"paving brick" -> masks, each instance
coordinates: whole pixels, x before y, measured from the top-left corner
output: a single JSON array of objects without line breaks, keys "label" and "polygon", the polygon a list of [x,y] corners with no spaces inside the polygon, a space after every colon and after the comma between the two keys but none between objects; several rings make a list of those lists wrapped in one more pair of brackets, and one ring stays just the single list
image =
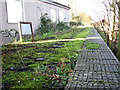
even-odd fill
[{"label": "paving brick", "polygon": [[[106,89],[107,90],[118,90],[120,89],[120,85],[119,83],[120,79],[120,75],[118,73],[120,65],[119,61],[117,59],[109,48],[100,36],[95,29],[92,29],[91,32],[95,33],[91,35],[88,35],[87,40],[92,42],[94,43],[98,43],[100,46],[100,48],[96,50],[89,49],[85,49],[85,45],[83,46],[83,50],[82,50],[80,55],[73,72],[71,74],[71,78],[72,78],[70,82],[66,85],[65,90],[84,90],[88,89],[102,90]],[[98,39],[88,39],[88,37],[98,37]]]}]

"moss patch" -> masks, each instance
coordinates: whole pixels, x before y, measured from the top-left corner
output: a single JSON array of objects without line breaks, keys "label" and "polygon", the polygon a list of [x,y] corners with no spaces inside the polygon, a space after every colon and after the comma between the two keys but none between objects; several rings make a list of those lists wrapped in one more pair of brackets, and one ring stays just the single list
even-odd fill
[{"label": "moss patch", "polygon": [[[1,49],[2,51],[2,79],[3,89],[18,88],[37,88],[41,89],[46,88],[62,88],[66,85],[68,78],[69,80],[69,75],[74,67],[77,60],[78,60],[80,52],[84,43],[84,40],[76,40],[74,41],[66,41],[52,42],[24,44],[11,44],[3,45]],[[75,29],[63,31],[61,33],[57,33],[56,35],[58,39],[61,38],[69,38],[69,37],[73,39],[76,38],[86,37],[87,33],[88,35],[90,31],[90,28],[84,28],[86,29],[77,28],[79,29]],[[43,37],[41,37],[45,40],[47,38],[52,38],[47,36],[54,36],[54,34],[50,33]],[[28,68],[24,70],[17,70],[22,67],[25,66]],[[42,58],[44,59],[40,61],[40,58]],[[42,38],[38,38],[38,40],[40,39]]]},{"label": "moss patch", "polygon": [[96,49],[100,48],[100,45],[97,43],[87,42],[86,45],[86,49]]}]

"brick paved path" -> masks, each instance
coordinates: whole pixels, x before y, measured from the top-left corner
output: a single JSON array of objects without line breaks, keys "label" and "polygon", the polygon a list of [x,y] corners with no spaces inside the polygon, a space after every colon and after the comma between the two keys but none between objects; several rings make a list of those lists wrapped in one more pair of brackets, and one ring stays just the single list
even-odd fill
[{"label": "brick paved path", "polygon": [[71,79],[69,79],[68,83],[65,88],[67,90],[78,90],[85,89],[83,90],[93,89],[91,90],[96,89],[96,90],[100,89],[115,90],[119,90],[120,88],[120,76],[118,72],[120,72],[120,64],[116,57],[114,55],[106,44],[101,37],[94,28],[90,31],[95,34],[88,35],[87,40],[94,43],[98,43],[100,46],[100,48],[96,50],[85,49],[85,45],[84,44],[83,49],[80,55],[79,59],[76,63],[74,70],[71,75]]}]

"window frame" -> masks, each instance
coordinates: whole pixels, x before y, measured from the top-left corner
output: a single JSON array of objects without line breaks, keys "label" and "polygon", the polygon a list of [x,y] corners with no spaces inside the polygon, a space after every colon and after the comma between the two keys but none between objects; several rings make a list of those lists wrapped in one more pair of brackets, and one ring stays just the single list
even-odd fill
[{"label": "window frame", "polygon": [[22,41],[22,34],[23,36],[22,31],[22,24],[29,24],[30,26],[32,37],[32,42],[33,40],[33,36],[34,38],[33,34],[32,23],[33,22],[20,22],[18,23],[19,29],[19,34],[21,43]]}]

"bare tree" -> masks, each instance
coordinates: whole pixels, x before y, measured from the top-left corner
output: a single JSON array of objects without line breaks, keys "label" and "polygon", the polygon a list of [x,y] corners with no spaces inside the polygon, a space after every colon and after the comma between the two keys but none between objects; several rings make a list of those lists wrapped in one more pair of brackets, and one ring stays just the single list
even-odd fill
[{"label": "bare tree", "polygon": [[[119,31],[118,42],[118,48],[117,57],[120,61],[120,27],[119,27]],[[120,1],[118,2],[117,3],[119,10],[119,18],[120,18],[120,5]],[[120,19],[119,20],[119,24],[120,25],[120,24]]]},{"label": "bare tree", "polygon": [[[118,32],[115,33],[114,31],[118,28],[119,25],[117,25],[118,23],[119,18],[118,13],[119,12],[118,5],[115,1],[110,2],[110,0],[102,0],[101,4],[102,8],[104,5],[105,12],[104,10],[102,14],[100,13],[99,12],[99,16],[98,16],[100,20],[99,23],[99,25],[103,31],[105,35],[106,35],[108,39],[108,43],[110,47],[113,51],[116,50],[116,46],[117,34]],[[104,19],[100,17],[102,16],[104,15]]]}]

